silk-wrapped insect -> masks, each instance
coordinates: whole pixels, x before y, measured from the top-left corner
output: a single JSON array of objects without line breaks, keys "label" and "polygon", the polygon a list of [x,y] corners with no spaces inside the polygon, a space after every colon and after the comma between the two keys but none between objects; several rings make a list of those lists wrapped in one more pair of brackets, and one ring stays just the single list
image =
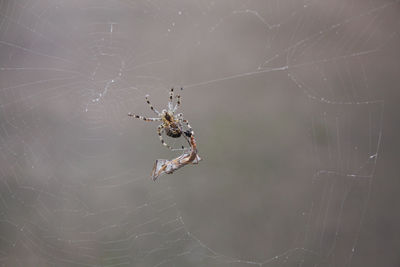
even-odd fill
[{"label": "silk-wrapped insect", "polygon": [[161,159],[157,159],[154,165],[152,170],[151,177],[154,181],[160,176],[166,174],[170,174],[186,165],[191,164],[198,164],[202,160],[198,154],[196,142],[194,136],[191,132],[187,131],[183,133],[189,138],[190,149],[186,151],[182,154],[176,158],[171,160]]}]

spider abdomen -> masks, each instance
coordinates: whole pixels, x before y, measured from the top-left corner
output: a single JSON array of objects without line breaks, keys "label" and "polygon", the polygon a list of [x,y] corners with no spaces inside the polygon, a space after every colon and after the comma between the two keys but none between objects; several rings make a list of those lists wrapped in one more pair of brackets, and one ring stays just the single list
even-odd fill
[{"label": "spider abdomen", "polygon": [[181,136],[182,135],[182,131],[178,128],[175,128],[165,127],[165,131],[166,135],[167,135],[173,138],[177,138]]}]

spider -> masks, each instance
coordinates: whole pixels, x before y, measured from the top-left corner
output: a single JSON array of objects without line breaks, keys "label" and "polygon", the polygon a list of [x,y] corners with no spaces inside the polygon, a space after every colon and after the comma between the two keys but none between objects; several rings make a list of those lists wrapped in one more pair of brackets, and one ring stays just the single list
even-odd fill
[{"label": "spider", "polygon": [[[163,145],[168,148],[174,151],[177,150],[182,150],[184,149],[183,145],[181,149],[175,149],[170,146],[162,139],[162,133],[164,130],[167,135],[173,138],[178,138],[182,136],[183,132],[183,123],[188,128],[191,134],[194,134],[192,129],[187,120],[183,118],[183,114],[181,113],[175,115],[176,110],[177,110],[181,103],[180,95],[178,93],[176,96],[177,100],[176,105],[173,104],[174,92],[174,88],[171,88],[169,95],[168,110],[164,109],[160,112],[155,109],[152,105],[149,100],[149,95],[145,96],[146,101],[152,111],[153,111],[159,116],[156,118],[149,118],[130,113],[128,113],[128,116],[151,122],[152,121],[160,121],[163,123],[158,126],[157,131],[160,140]],[[186,140],[190,143],[186,137],[184,136]],[[183,88],[180,89],[183,90]]]}]

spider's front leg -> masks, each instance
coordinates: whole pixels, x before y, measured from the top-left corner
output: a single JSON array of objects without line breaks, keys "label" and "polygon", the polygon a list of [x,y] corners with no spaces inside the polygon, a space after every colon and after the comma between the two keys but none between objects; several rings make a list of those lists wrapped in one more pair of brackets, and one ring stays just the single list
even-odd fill
[{"label": "spider's front leg", "polygon": [[161,118],[149,118],[138,115],[132,114],[133,113],[128,113],[128,116],[140,119],[146,121],[150,122],[155,121],[161,121]]},{"label": "spider's front leg", "polygon": [[160,116],[160,112],[153,107],[149,100],[149,95],[146,95],[145,98],[147,103],[152,111],[153,111],[159,116]]},{"label": "spider's front leg", "polygon": [[169,97],[169,101],[172,102],[174,93],[174,88],[171,88],[170,90]]},{"label": "spider's front leg", "polygon": [[[181,97],[178,93],[176,96],[177,101],[175,106],[173,110],[174,113],[176,110],[177,110],[181,103]],[[180,89],[183,90],[183,88]]]},{"label": "spider's front leg", "polygon": [[181,97],[178,93],[176,96],[177,100],[177,102],[173,110],[174,113],[176,110],[177,110],[181,103]]},{"label": "spider's front leg", "polygon": [[173,101],[174,92],[174,88],[171,88],[170,91],[169,95],[168,110],[172,111],[174,110]]}]

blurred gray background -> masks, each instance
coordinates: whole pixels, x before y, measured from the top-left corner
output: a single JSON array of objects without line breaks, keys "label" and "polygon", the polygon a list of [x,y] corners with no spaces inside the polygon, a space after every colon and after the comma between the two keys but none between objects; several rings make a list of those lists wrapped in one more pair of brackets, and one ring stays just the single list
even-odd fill
[{"label": "blurred gray background", "polygon": [[[39,0],[5,1],[0,2],[0,262],[4,266],[400,266],[400,234],[398,149],[399,117],[399,1],[374,0],[368,1],[292,1],[288,0],[244,1],[165,1]],[[150,173],[156,158],[171,159],[179,155],[161,146],[156,133],[157,124],[128,118],[127,112],[153,116],[143,97],[148,93],[154,106],[160,110],[167,107],[168,89],[174,86],[182,97],[181,111],[194,128],[202,162],[196,166],[188,166],[155,182],[150,179]],[[167,143],[179,147],[179,141],[166,138]]]}]

